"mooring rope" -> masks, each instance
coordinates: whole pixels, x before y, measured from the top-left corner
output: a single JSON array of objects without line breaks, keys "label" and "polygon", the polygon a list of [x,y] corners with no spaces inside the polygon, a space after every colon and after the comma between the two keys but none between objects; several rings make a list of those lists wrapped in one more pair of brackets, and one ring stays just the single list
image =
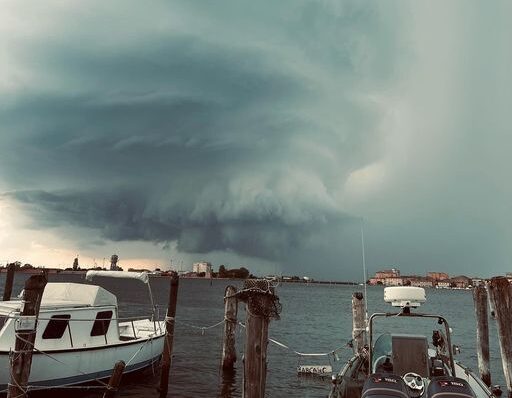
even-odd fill
[{"label": "mooring rope", "polygon": [[[318,357],[323,356],[330,357],[332,356],[337,362],[339,359],[338,352],[348,348],[352,348],[353,341],[357,336],[345,342],[345,344],[327,352],[315,353],[307,353],[295,350],[283,343],[269,337],[268,340],[276,345],[288,350],[297,355],[303,357],[311,357],[315,356]],[[245,324],[239,321],[239,325],[244,328],[246,328]],[[364,331],[360,331],[359,335],[360,334]]]},{"label": "mooring rope", "polygon": [[227,320],[229,321],[231,320],[224,318],[226,319],[221,320],[221,321],[209,326],[199,326],[195,325],[182,321],[175,320],[175,323],[187,326],[194,329],[201,330],[203,336],[206,330],[212,329],[221,325]]}]

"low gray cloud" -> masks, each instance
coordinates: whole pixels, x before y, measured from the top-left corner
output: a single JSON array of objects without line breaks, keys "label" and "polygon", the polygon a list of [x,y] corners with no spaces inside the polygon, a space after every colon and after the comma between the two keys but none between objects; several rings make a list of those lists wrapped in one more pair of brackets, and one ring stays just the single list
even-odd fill
[{"label": "low gray cloud", "polygon": [[[506,3],[486,7],[477,3],[430,3],[426,5],[395,2],[380,4],[369,1],[282,1],[278,3],[231,1],[214,4],[187,0],[141,6],[138,2],[88,2],[87,6],[49,2],[45,7],[13,1],[0,19],[0,44],[7,59],[0,80],[0,187],[32,217],[32,228],[52,228],[67,225],[85,229],[76,235],[77,245],[97,244],[99,235],[103,240],[156,242],[189,253],[239,255],[283,265],[285,272],[314,266],[317,275],[355,276],[354,264],[360,264],[359,216],[367,218],[370,269],[389,263],[420,272],[429,267],[448,267],[456,272],[473,269],[486,257],[500,265],[511,254],[505,242],[511,235],[507,213],[511,189],[504,187],[507,116],[509,69],[512,57],[504,40]],[[468,233],[474,225],[480,232]]]}]

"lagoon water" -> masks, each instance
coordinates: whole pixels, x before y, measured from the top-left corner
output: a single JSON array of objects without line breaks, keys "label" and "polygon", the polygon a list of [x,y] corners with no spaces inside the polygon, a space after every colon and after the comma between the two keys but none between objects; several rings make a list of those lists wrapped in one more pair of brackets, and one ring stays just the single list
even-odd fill
[{"label": "lagoon water", "polygon": [[[223,301],[224,289],[229,283],[241,288],[242,281],[187,279],[181,279],[179,290],[172,367],[170,376],[169,397],[241,397],[244,330],[240,330],[237,336],[238,361],[234,375],[223,378],[219,369],[223,329],[222,325],[210,329],[200,330],[223,320],[224,305]],[[276,290],[282,305],[281,319],[270,322],[269,337],[285,344],[295,351],[321,353],[330,351],[346,344],[351,335],[351,296],[354,291],[360,291],[364,286],[323,285],[311,284],[282,284]],[[266,397],[326,397],[329,390],[329,380],[309,377],[298,377],[296,371],[297,365],[324,365],[330,363],[337,372],[352,353],[349,348],[339,351],[339,362],[324,357],[301,359],[291,351],[270,343],[268,351],[268,367]],[[451,341],[461,347],[461,352],[455,359],[477,370],[475,343],[476,339],[474,310],[471,291],[427,289],[427,303],[421,307],[421,312],[438,313],[445,316],[453,330]],[[118,296],[121,317],[148,314],[150,310],[146,287],[138,281],[100,278],[96,282]],[[159,379],[149,370],[135,376],[125,376],[118,397],[157,397],[156,388]],[[417,324],[407,320],[394,318],[377,322],[377,329],[383,330],[426,334],[430,341],[432,330],[439,327],[435,322],[422,320]],[[491,347],[491,370],[494,384],[504,385],[496,333],[495,322],[490,321]],[[154,296],[163,317],[168,300],[169,278],[151,278],[151,284]],[[370,314],[377,311],[390,311],[390,306],[383,302],[383,287],[368,287],[368,305]],[[83,282],[83,276],[71,275],[50,275],[50,282]],[[26,275],[16,274],[14,295],[21,291]],[[88,398],[102,396],[97,391],[80,393],[73,390],[73,396]],[[56,394],[52,392],[51,397],[70,397],[69,390]],[[245,319],[244,307],[241,303],[238,318],[242,323]],[[3,293],[5,274],[0,276],[0,293]],[[43,397],[48,394],[37,393],[30,396]]]}]

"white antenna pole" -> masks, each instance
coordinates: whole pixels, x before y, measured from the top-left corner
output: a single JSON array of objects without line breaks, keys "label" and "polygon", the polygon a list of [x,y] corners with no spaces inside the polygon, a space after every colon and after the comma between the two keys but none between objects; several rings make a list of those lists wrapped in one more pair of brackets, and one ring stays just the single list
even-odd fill
[{"label": "white antenna pole", "polygon": [[364,291],[365,301],[365,320],[368,321],[368,309],[367,282],[367,274],[366,270],[365,253],[364,233],[363,224],[363,220],[362,216],[360,220],[361,224],[361,242],[362,254],[363,276]]}]

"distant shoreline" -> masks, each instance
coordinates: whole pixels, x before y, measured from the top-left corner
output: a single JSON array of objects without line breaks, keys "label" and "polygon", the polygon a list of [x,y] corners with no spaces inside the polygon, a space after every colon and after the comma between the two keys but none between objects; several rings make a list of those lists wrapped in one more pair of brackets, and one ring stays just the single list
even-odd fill
[{"label": "distant shoreline", "polygon": [[[49,274],[56,275],[54,274],[65,275],[81,275],[86,273],[89,269],[73,270],[67,270],[55,268],[30,268],[26,269],[17,269],[16,273],[31,275],[34,274],[38,274],[42,271],[45,271]],[[306,281],[302,280],[280,280],[275,282],[283,283],[302,284],[315,284],[338,285],[360,285],[360,283],[348,281],[335,281],[313,280]],[[243,281],[243,278],[221,278],[217,277],[213,278],[209,278],[197,276],[186,276],[180,275],[180,279],[209,280],[238,280]],[[168,274],[159,275],[150,273],[150,276],[155,278],[170,277],[170,275]],[[0,273],[7,273],[7,268],[0,268]],[[126,273],[131,271],[122,271]]]}]

